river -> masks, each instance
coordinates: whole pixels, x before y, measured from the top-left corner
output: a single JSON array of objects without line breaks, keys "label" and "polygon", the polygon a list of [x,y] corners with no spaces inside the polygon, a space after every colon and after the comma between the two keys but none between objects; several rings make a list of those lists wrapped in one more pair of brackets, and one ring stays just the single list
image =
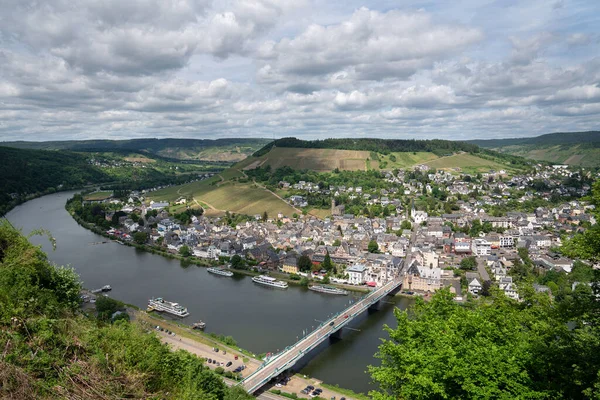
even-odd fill
[{"label": "river", "polygon": [[[184,321],[188,324],[202,319],[207,325],[206,331],[233,336],[241,347],[257,353],[274,352],[294,343],[297,337],[329,316],[343,309],[350,299],[359,295],[334,296],[312,292],[304,288],[294,287],[284,290],[265,288],[252,283],[249,277],[237,276],[230,278],[211,275],[203,268],[194,266],[183,268],[178,260],[171,260],[112,242],[99,244],[106,239],[79,226],[64,209],[65,202],[74,192],[63,192],[35,199],[17,207],[7,214],[8,220],[25,234],[40,228],[48,230],[56,240],[56,250],[52,252],[52,247],[47,238],[40,236],[31,237],[31,242],[41,245],[51,261],[59,265],[70,265],[76,270],[87,288],[94,289],[110,283],[113,288],[110,296],[145,309],[149,297],[161,297],[184,304],[191,314]],[[394,306],[404,309],[410,304],[410,300],[396,297],[383,304],[379,311],[366,313],[351,325],[355,330],[345,330],[341,340],[333,340],[300,371],[329,383],[365,393],[374,388],[366,371],[368,365],[377,365],[377,359],[373,358],[382,337],[387,337],[382,325],[396,326],[393,310]]]}]

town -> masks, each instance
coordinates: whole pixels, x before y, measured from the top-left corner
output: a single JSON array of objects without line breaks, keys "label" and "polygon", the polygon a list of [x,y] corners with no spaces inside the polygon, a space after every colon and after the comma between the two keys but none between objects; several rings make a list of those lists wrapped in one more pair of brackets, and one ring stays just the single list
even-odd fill
[{"label": "town", "polygon": [[[510,175],[503,170],[468,175],[459,171],[431,170],[425,165],[418,165],[409,170],[381,171],[376,182],[368,181],[362,186],[327,185],[300,180],[296,182],[278,181],[286,199],[293,207],[307,207],[307,199],[319,196],[330,201],[329,215],[322,219],[305,212],[272,216],[267,212],[253,216],[231,215],[207,217],[201,209],[190,207],[191,200],[182,196],[172,203],[152,200],[153,190],[128,192],[98,200],[84,200],[74,212],[85,221],[98,223],[99,214],[106,234],[118,240],[161,249],[170,253],[218,264],[226,263],[237,269],[249,269],[262,273],[270,272],[294,281],[312,280],[347,286],[352,289],[378,288],[402,272],[404,293],[427,296],[440,288],[449,287],[459,301],[471,296],[486,295],[493,285],[513,299],[519,300],[520,265],[527,262],[539,271],[570,272],[577,261],[564,257],[559,251],[563,238],[597,223],[591,213],[593,206],[580,199],[590,192],[591,184],[596,177],[589,172],[562,165],[536,164],[529,172]],[[535,284],[537,291],[552,291],[548,286]],[[358,202],[355,213],[346,212]]]}]

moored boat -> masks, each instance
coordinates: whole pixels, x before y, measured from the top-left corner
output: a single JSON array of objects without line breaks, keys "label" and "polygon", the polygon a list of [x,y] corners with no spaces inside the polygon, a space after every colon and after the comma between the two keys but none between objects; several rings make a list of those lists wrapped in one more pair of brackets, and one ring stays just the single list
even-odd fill
[{"label": "moored boat", "polygon": [[173,315],[180,317],[187,317],[189,314],[187,308],[180,305],[178,303],[166,301],[162,298],[153,298],[148,301],[148,311],[155,311],[166,312]]},{"label": "moored boat", "polygon": [[322,293],[332,294],[339,295],[348,295],[348,291],[338,288],[330,286],[320,285],[314,285],[307,288],[310,290]]},{"label": "moored boat", "polygon": [[224,268],[212,267],[207,269],[208,272],[218,275],[229,277],[233,276],[233,272],[229,271],[226,269]]},{"label": "moored boat", "polygon": [[206,326],[206,323],[202,321],[200,321],[192,324],[192,328],[195,329],[203,330]]},{"label": "moored boat", "polygon": [[258,276],[252,277],[252,281],[258,284],[263,284],[261,285],[269,286],[282,289],[287,289],[289,285],[285,282],[276,280],[275,278],[270,277],[262,275]]}]

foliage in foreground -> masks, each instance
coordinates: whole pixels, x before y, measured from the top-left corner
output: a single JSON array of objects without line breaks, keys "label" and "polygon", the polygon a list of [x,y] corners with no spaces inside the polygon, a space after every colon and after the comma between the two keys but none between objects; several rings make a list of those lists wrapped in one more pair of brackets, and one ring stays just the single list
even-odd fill
[{"label": "foliage in foreground", "polygon": [[390,336],[380,347],[377,355],[382,361],[381,367],[370,367],[371,376],[381,389],[370,394],[377,400],[400,399],[429,399],[514,398],[537,399],[574,398],[600,398],[600,307],[589,286],[580,284],[575,292],[564,301],[569,302],[568,313],[556,307],[547,294],[537,294],[530,290],[522,303],[513,302],[497,291],[491,301],[486,299],[461,305],[457,304],[448,290],[443,290],[435,294],[429,303],[418,299],[411,312],[396,310],[397,329],[386,328]]},{"label": "foliage in foreground", "polygon": [[71,270],[56,267],[50,264],[42,251],[32,245],[5,221],[0,226],[0,347],[2,351],[0,359],[0,398],[39,399],[69,398],[102,399],[112,398],[241,400],[253,398],[241,390],[227,388],[220,378],[203,365],[202,359],[183,351],[171,352],[153,333],[145,331],[140,325],[121,321],[111,324],[81,315],[78,311],[80,283],[77,275]]}]

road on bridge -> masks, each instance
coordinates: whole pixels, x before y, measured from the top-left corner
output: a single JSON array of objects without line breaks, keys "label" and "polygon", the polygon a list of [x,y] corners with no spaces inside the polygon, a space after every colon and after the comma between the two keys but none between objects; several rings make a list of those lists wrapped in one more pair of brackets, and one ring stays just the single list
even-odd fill
[{"label": "road on bridge", "polygon": [[268,363],[240,383],[248,392],[252,393],[265,384],[268,380],[294,365],[296,361],[315,347],[327,337],[342,327],[346,322],[362,312],[396,287],[402,280],[402,275],[388,282],[380,288],[372,292],[331,319],[328,320],[307,336],[275,356]]}]

